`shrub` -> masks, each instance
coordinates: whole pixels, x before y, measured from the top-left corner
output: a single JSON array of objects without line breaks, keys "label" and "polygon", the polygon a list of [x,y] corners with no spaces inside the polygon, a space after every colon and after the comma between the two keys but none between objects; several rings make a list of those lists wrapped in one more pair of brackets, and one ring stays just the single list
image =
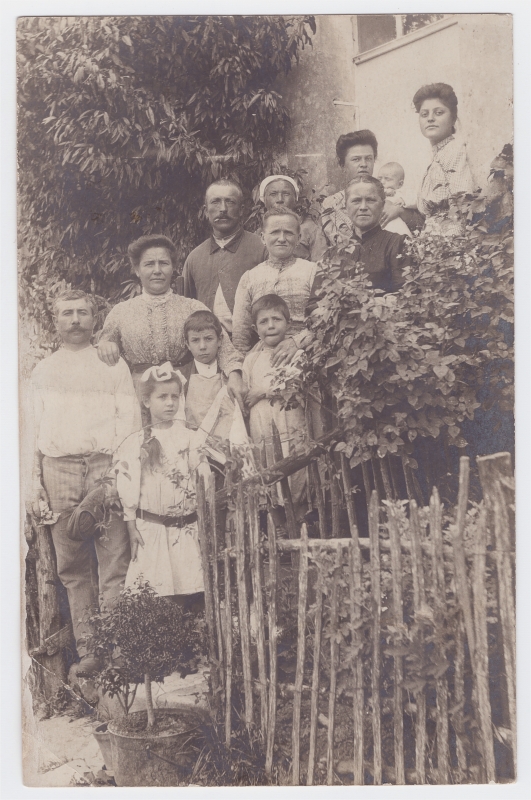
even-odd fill
[{"label": "shrub", "polygon": [[324,281],[320,300],[309,324],[316,337],[307,352],[309,365],[299,395],[317,380],[326,399],[331,402],[347,437],[335,448],[344,451],[353,466],[374,456],[383,458],[389,453],[409,457],[417,437],[443,438],[447,444],[461,448],[467,446],[461,428],[463,421],[473,419],[477,408],[497,404],[502,412],[512,409],[513,238],[507,224],[492,233],[493,225],[486,226],[489,212],[485,197],[456,197],[456,213],[469,223],[462,235],[451,237],[424,233],[412,239],[408,248],[412,264],[404,269],[405,284],[398,292],[385,294],[373,289],[362,265],[351,262],[356,242],[329,250],[323,260]]},{"label": "shrub", "polygon": [[153,726],[155,720],[151,689],[151,681],[161,681],[175,671],[185,674],[196,668],[201,656],[203,640],[202,622],[198,616],[184,610],[169,598],[158,596],[148,582],[138,581],[134,588],[126,588],[111,608],[100,612],[90,618],[93,626],[92,647],[94,652],[104,660],[104,667],[98,680],[105,692],[112,696],[117,695],[127,712],[135,696],[130,691],[130,684],[145,684],[149,728]]}]

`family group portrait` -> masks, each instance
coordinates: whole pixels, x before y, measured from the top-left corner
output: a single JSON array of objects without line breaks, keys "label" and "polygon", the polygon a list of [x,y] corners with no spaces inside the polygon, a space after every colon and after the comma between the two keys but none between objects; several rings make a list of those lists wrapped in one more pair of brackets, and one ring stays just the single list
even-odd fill
[{"label": "family group portrait", "polygon": [[24,16],[17,19],[17,142],[22,631],[23,782],[30,787],[95,787],[362,786],[513,784],[518,778],[515,617],[513,123],[513,19],[511,14],[404,13],[396,14],[105,16]]}]

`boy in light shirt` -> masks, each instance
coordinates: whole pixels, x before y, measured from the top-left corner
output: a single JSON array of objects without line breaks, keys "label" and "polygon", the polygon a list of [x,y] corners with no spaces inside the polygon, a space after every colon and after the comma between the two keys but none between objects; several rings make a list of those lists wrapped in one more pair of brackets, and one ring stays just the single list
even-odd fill
[{"label": "boy in light shirt", "polygon": [[219,441],[241,446],[247,444],[248,440],[240,410],[229,396],[226,389],[226,381],[218,363],[218,353],[222,340],[222,325],[214,313],[205,309],[194,312],[186,320],[184,326],[184,335],[187,346],[194,359],[179,370],[184,380],[186,426],[196,433],[193,440],[194,447],[206,446],[211,457],[222,464],[226,461],[224,455],[219,448]]}]

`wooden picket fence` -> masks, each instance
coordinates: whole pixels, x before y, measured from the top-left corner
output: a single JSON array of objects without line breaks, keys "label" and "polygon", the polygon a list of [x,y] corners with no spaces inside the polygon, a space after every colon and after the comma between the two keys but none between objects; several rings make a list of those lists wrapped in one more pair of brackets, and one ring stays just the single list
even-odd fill
[{"label": "wooden picket fence", "polygon": [[[484,500],[477,506],[469,502],[469,459],[461,457],[457,508],[445,510],[434,487],[428,509],[420,509],[412,498],[405,513],[405,503],[383,503],[374,490],[368,498],[369,537],[359,537],[347,461],[314,447],[306,458],[282,461],[276,474],[272,469],[216,495],[213,480],[198,482],[199,529],[205,579],[205,599],[214,712],[224,728],[225,744],[230,748],[238,714],[263,744],[266,771],[273,781],[281,768],[292,785],[349,782],[357,785],[389,783],[438,784],[513,780],[516,776],[516,704],[514,535],[514,487],[509,454],[477,458]],[[280,571],[286,572],[286,554],[291,552],[291,577],[296,598],[296,650],[294,683],[288,685],[279,678],[278,659],[286,610],[281,606]],[[297,527],[290,508],[288,474],[303,465],[314,478],[314,503],[319,513],[319,538],[309,538],[306,524]],[[279,539],[270,516],[260,511],[266,485],[280,480],[287,503],[288,539]],[[338,776],[338,754],[344,758],[345,703],[341,701],[342,741],[338,746],[338,692],[348,699],[349,779]],[[288,692],[292,708],[290,743],[278,725],[280,696],[284,715]],[[349,537],[338,537],[341,497],[348,516]],[[228,498],[234,505],[231,524],[220,524]],[[337,687],[346,663],[350,674],[347,689]]]}]

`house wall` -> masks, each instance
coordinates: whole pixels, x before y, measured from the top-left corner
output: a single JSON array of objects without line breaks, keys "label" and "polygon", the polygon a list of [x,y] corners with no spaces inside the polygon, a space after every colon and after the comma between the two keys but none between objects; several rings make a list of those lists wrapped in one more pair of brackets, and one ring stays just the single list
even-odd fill
[{"label": "house wall", "polygon": [[[431,156],[429,142],[421,136],[412,100],[415,91],[423,84],[442,81],[453,85],[459,100],[458,134],[466,140],[473,173],[478,185],[484,185],[492,159],[512,137],[512,19],[511,15],[463,14],[434,25],[429,36],[428,29],[373,51],[374,57],[361,56],[359,63],[354,63],[356,51],[354,18],[344,15],[318,16],[314,46],[303,53],[300,63],[284,81],[281,91],[294,121],[287,154],[290,168],[309,168],[308,186],[318,188],[327,182],[341,188],[343,179],[335,161],[335,142],[341,133],[362,128],[372,129],[379,140],[379,157],[376,169],[388,160],[399,161],[406,171],[406,183],[415,191]],[[334,98],[354,106],[334,106]]]},{"label": "house wall", "polygon": [[352,17],[345,15],[322,15],[317,17],[317,32],[313,39],[313,46],[302,51],[300,62],[280,85],[279,90],[292,118],[292,130],[287,152],[289,166],[294,169],[303,168],[309,171],[307,186],[318,188],[329,181],[336,182],[339,189],[342,185],[341,172],[337,166],[335,156],[335,143],[339,135],[355,127],[353,106],[334,106],[333,98],[354,104]]}]

